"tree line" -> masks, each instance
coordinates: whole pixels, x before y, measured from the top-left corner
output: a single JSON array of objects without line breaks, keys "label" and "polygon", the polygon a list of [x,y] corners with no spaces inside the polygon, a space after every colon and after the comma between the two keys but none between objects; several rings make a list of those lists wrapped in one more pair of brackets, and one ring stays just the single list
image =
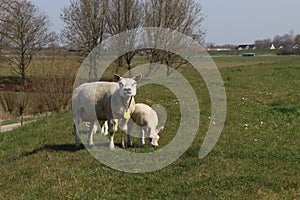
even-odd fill
[{"label": "tree line", "polygon": [[255,47],[259,49],[269,49],[273,44],[276,49],[280,48],[289,49],[296,48],[300,48],[300,34],[295,35],[294,32],[295,31],[290,31],[290,32],[283,35],[275,35],[273,39],[269,38],[255,41]]},{"label": "tree line", "polygon": [[[71,45],[83,55],[86,56],[98,45],[102,43],[105,39],[116,34],[141,27],[153,27],[168,28],[185,34],[201,42],[205,34],[202,25],[203,18],[201,5],[195,0],[149,0],[145,1],[139,0],[70,0],[70,5],[62,9],[60,17],[64,24],[64,30],[60,33],[54,33],[49,31],[50,23],[48,16],[28,0],[0,0],[0,50],[4,50],[9,51],[8,63],[13,71],[21,76],[22,82],[26,79],[26,71],[29,66],[34,55],[41,49],[58,41]],[[159,52],[153,48],[150,55],[150,61],[170,64],[174,55],[164,52]],[[130,52],[118,58],[120,67],[125,60],[129,71],[131,68],[131,60],[137,52]]]}]

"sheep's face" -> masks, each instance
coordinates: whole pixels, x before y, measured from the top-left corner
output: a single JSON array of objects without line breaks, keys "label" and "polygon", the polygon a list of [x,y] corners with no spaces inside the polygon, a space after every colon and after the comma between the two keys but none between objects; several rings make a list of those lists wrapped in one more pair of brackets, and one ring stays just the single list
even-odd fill
[{"label": "sheep's face", "polygon": [[162,127],[158,129],[151,129],[149,126],[147,130],[148,131],[150,144],[154,147],[155,147],[159,146],[158,141],[160,137],[159,134],[160,133],[162,132],[164,128]]},{"label": "sheep's face", "polygon": [[137,87],[137,81],[138,83],[141,79],[142,75],[138,75],[133,78],[123,78],[117,75],[115,75],[114,79],[118,82],[119,86],[119,91],[121,96],[124,97],[131,97],[136,95]]}]

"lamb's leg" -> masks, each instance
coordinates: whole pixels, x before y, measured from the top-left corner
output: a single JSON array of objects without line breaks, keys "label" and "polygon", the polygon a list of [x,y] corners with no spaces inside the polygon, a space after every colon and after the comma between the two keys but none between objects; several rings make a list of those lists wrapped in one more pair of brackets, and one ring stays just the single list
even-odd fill
[{"label": "lamb's leg", "polygon": [[144,132],[144,131],[142,127],[138,127],[139,139],[139,146],[142,147],[145,145]]},{"label": "lamb's leg", "polygon": [[141,136],[142,144],[145,145],[145,131],[146,130],[142,129],[142,135]]},{"label": "lamb's leg", "polygon": [[126,135],[125,131],[122,131],[122,137],[121,146],[124,150],[126,148],[125,143],[125,133]]}]

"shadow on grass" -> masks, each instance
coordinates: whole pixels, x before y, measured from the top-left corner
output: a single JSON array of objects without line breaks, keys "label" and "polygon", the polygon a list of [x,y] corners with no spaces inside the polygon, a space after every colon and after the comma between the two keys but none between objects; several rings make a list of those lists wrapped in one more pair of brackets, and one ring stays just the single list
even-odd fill
[{"label": "shadow on grass", "polygon": [[42,147],[35,149],[32,151],[24,153],[23,156],[30,156],[38,153],[45,150],[48,151],[54,151],[71,152],[76,152],[86,148],[82,145],[79,146],[81,147],[75,147],[75,145],[73,144],[56,144],[54,145],[45,145]]}]

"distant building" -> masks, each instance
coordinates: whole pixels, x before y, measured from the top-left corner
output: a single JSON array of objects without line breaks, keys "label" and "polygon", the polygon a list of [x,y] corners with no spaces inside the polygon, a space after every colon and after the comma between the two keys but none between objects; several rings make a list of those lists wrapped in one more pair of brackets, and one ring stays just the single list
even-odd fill
[{"label": "distant building", "polygon": [[255,49],[255,45],[253,44],[245,44],[241,45],[238,45],[237,49],[240,50],[250,50]]},{"label": "distant building", "polygon": [[276,49],[273,43],[272,46],[270,48],[271,50],[275,50]]}]

